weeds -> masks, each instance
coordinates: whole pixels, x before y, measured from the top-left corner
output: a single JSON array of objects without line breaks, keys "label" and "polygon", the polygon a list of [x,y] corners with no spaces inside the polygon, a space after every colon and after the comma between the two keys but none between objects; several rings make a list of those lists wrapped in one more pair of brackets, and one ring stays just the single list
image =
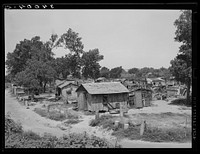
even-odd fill
[{"label": "weeds", "polygon": [[70,119],[65,122],[63,123],[68,124],[76,124],[82,121],[83,120],[74,119]]},{"label": "weeds", "polygon": [[[191,128],[185,128],[181,127],[177,128],[168,128],[168,129],[153,127],[147,127],[142,136],[140,136],[140,126],[142,125],[138,124],[136,125],[129,122],[129,126],[128,129],[124,129],[124,125],[123,123],[119,123],[118,127],[115,127],[114,124],[114,118],[111,116],[106,116],[102,115],[98,120],[92,120],[90,124],[90,126],[101,126],[104,128],[109,129],[107,130],[112,129],[113,131],[112,135],[113,135],[119,138],[128,138],[132,140],[142,140],[156,142],[180,142],[191,141]],[[174,114],[169,112],[160,115],[158,115],[162,117],[171,116],[169,117],[174,116]]]},{"label": "weeds", "polygon": [[73,113],[69,110],[67,110],[66,113],[66,117],[69,119],[78,119],[78,115],[74,113]]},{"label": "weeds", "polygon": [[43,117],[47,117],[47,113],[46,109],[36,108],[35,107],[34,112],[35,112],[41,116]]},{"label": "weeds", "polygon": [[44,117],[51,119],[51,120],[62,121],[66,119],[66,115],[56,111],[52,111],[48,113],[47,113],[46,109],[36,108],[35,107],[34,111],[41,116]]},{"label": "weeds", "polygon": [[110,115],[102,115],[102,116],[98,118],[100,119],[95,119],[91,120],[90,124],[89,125],[93,127],[97,126],[101,126],[102,124],[103,128],[113,129],[112,128],[112,127],[114,123],[113,119],[111,118],[114,118]]},{"label": "weeds", "polygon": [[29,130],[30,131],[23,132],[23,136],[26,138],[29,138],[35,140],[42,138],[37,134]]},{"label": "weeds", "polygon": [[172,100],[170,104],[169,102],[169,105],[177,105],[184,106],[191,107],[192,103],[191,104],[191,99],[190,97],[190,101],[188,104],[187,99],[183,98],[179,98],[179,99]]},{"label": "weeds", "polygon": [[87,111],[86,112],[85,110],[84,115],[95,115],[95,112]]},{"label": "weeds", "polygon": [[50,111],[52,112],[49,112],[48,116],[47,116],[49,119],[58,121],[62,121],[66,119],[66,115],[65,114],[54,111]]},{"label": "weeds", "polygon": [[114,146],[110,144],[107,140],[94,136],[89,136],[89,135],[85,133],[81,134],[73,134],[75,133],[62,136],[64,137],[58,138],[47,133],[42,137],[31,131],[25,132],[22,130],[16,132],[16,131],[13,130],[19,129],[17,124],[11,119],[6,118],[5,121],[5,132],[10,132],[5,134],[5,148],[114,148]]}]

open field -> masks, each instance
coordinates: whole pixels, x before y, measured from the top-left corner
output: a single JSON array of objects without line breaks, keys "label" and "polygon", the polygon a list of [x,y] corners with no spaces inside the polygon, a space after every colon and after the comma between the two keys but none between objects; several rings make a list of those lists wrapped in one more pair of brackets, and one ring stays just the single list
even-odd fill
[{"label": "open field", "polygon": [[[117,140],[118,138],[117,136],[112,134],[114,130],[108,130],[101,127],[96,126],[96,127],[89,126],[90,121],[95,118],[95,115],[85,114],[79,111],[73,111],[69,105],[68,111],[72,113],[78,115],[77,120],[71,120],[67,118],[65,120],[61,121],[52,120],[44,116],[44,117],[41,116],[34,111],[35,108],[42,108],[42,104],[38,103],[33,106],[29,106],[29,109],[19,103],[15,97],[10,96],[10,94],[7,89],[5,92],[6,100],[5,109],[6,113],[10,112],[11,116],[15,121],[19,121],[21,123],[24,130],[30,130],[41,135],[45,133],[49,133],[58,137],[60,137],[64,134],[86,132],[90,135],[94,135],[103,138],[107,139],[113,144],[117,143],[116,142],[124,147],[144,147],[166,147],[176,147],[191,148],[191,141],[186,140],[185,143],[179,143],[183,141],[175,141],[171,140],[167,143],[162,141],[162,143],[142,141],[138,138],[131,138],[133,139],[125,138],[121,138],[121,140]],[[141,123],[142,120],[146,120],[147,126],[149,128],[154,128],[161,129],[166,128],[171,129],[178,128],[182,128],[186,127],[190,132],[191,126],[191,107],[186,107],[174,105],[169,105],[170,101],[166,102],[167,101],[158,100],[160,101],[153,101],[151,107],[147,107],[140,109],[130,109],[127,114],[125,114],[123,121],[131,123],[136,125]],[[111,115],[113,120],[120,120],[117,113],[116,115]],[[103,115],[108,115],[108,113],[100,113],[100,117]]]}]

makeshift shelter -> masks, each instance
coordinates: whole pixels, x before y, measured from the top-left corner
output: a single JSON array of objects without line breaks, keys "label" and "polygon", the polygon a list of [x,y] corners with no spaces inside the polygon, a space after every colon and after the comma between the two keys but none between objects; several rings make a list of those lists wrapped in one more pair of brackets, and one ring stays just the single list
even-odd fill
[{"label": "makeshift shelter", "polygon": [[61,90],[61,94],[64,101],[69,103],[76,102],[77,102],[77,93],[75,92],[78,87],[79,86],[75,84],[75,81],[69,81],[67,82],[67,81],[62,84],[58,86]]},{"label": "makeshift shelter", "polygon": [[165,85],[165,80],[164,80],[160,78],[156,78],[152,79],[152,82],[154,86]]},{"label": "makeshift shelter", "polygon": [[120,104],[122,108],[122,110],[127,110],[127,102],[129,90],[123,85],[119,82],[101,82],[99,83],[89,83],[83,84],[76,90],[78,98],[78,106],[79,110],[99,111],[101,110],[108,111],[113,109],[120,108]]},{"label": "makeshift shelter", "polygon": [[100,77],[96,79],[95,82],[105,82],[106,80],[106,78],[104,77]]},{"label": "makeshift shelter", "polygon": [[167,97],[175,97],[178,93],[178,88],[176,87],[170,87],[166,89],[167,93]]},{"label": "makeshift shelter", "polygon": [[147,107],[150,106],[150,103],[152,99],[152,91],[148,89],[140,88],[141,89],[136,89],[134,92],[134,107],[137,108]]}]

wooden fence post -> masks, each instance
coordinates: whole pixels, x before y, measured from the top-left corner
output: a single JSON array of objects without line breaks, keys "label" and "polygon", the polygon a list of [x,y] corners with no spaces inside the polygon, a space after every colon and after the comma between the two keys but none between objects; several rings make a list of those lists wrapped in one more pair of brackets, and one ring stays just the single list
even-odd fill
[{"label": "wooden fence post", "polygon": [[118,127],[119,123],[119,121],[115,121],[115,122],[114,126],[117,127]]},{"label": "wooden fence post", "polygon": [[124,124],[124,129],[128,129],[129,125],[130,124]]},{"label": "wooden fence post", "polygon": [[146,129],[146,121],[144,119],[141,124],[140,131],[140,135],[141,137]]},{"label": "wooden fence post", "polygon": [[99,118],[99,111],[97,109],[95,112],[95,120],[98,120]]}]

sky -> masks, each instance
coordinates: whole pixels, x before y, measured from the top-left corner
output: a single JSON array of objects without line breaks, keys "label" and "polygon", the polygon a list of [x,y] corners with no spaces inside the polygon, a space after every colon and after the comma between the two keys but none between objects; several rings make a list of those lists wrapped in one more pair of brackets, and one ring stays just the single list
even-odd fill
[{"label": "sky", "polygon": [[[174,41],[176,27],[174,26],[174,22],[181,14],[180,10],[137,10],[131,9],[121,10],[123,9],[115,10],[71,10],[5,10],[5,61],[7,52],[13,52],[17,44],[25,39],[30,39],[36,36],[40,36],[41,40],[45,42],[49,40],[51,34],[58,34],[59,37],[70,28],[77,33],[82,38],[82,42],[84,45],[84,51],[88,51],[92,49],[98,48],[100,53],[105,57],[100,63],[102,67],[104,66],[110,69],[112,68],[121,66],[125,69],[129,69],[134,67],[139,68],[148,67],[159,68],[163,67],[168,68],[172,59],[174,59],[178,52],[180,44]],[[63,56],[69,52],[68,50],[62,48],[54,49],[55,57],[59,57]]]}]

